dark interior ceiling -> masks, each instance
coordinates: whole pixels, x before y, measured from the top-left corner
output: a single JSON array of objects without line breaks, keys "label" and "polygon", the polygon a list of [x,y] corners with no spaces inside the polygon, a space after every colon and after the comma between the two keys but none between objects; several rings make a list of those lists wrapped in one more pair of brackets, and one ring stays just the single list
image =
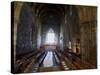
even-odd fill
[{"label": "dark interior ceiling", "polygon": [[[38,15],[40,15],[41,20],[42,24],[51,24],[59,25],[61,21],[62,16],[63,18],[64,12],[64,6],[62,5],[46,4],[37,4],[35,8],[36,8],[36,11]],[[57,23],[58,24],[56,24],[56,23]]]}]

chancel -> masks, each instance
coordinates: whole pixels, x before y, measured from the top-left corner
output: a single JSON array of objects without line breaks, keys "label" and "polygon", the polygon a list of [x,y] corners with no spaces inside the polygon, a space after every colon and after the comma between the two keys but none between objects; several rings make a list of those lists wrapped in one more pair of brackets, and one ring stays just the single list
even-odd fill
[{"label": "chancel", "polygon": [[16,1],[11,3],[12,7],[11,5],[12,15],[11,13],[12,19],[12,26],[11,30],[12,36],[11,42],[12,40],[12,56],[12,65],[11,63],[12,69],[12,73],[29,73],[42,72],[61,71],[75,70],[86,69],[96,69],[97,67],[97,43],[96,39],[97,27],[97,7],[95,6],[85,6],[77,5],[57,4],[42,3],[26,2],[18,2]]}]

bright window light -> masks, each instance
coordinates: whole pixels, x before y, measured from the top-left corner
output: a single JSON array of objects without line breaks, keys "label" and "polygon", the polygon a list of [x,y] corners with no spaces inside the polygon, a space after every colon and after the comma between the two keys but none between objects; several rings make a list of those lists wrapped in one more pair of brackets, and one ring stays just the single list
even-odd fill
[{"label": "bright window light", "polygon": [[53,44],[54,42],[54,33],[49,33],[47,34],[47,38],[46,42],[49,44]]},{"label": "bright window light", "polygon": [[47,34],[46,37],[46,44],[55,44],[55,35],[53,30],[51,29],[50,29]]}]

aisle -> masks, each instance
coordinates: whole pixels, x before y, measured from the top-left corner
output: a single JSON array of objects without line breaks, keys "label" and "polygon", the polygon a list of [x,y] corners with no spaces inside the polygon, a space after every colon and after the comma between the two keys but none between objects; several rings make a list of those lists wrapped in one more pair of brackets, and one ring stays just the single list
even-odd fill
[{"label": "aisle", "polygon": [[53,65],[53,55],[52,51],[49,51],[47,54],[47,55],[44,60],[43,62],[43,66],[46,67],[52,67]]}]

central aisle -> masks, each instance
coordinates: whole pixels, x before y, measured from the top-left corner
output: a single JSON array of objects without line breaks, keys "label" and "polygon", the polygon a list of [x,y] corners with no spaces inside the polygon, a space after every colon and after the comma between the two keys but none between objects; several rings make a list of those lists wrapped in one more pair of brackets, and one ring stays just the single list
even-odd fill
[{"label": "central aisle", "polygon": [[43,66],[46,67],[52,67],[53,65],[53,55],[52,51],[48,51],[47,55],[44,60],[43,62]]}]

